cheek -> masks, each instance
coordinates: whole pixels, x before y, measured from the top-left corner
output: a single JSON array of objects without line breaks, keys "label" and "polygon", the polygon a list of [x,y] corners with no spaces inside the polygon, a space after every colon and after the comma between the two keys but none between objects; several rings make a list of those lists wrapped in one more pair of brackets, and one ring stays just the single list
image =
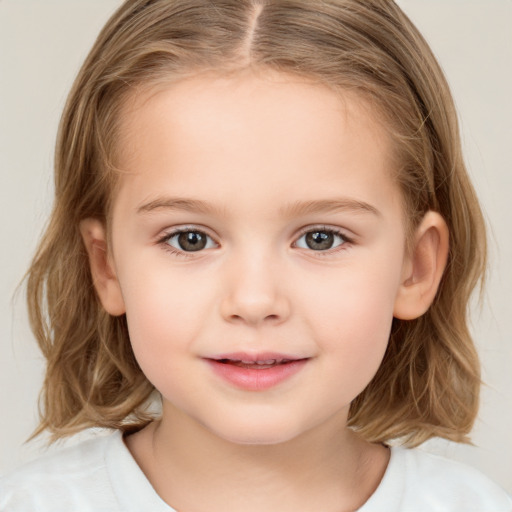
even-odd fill
[{"label": "cheek", "polygon": [[[345,404],[351,403],[366,387],[376,374],[382,362],[388,343],[392,320],[392,310],[387,303],[372,295],[367,296],[359,295],[339,302],[339,310],[330,312],[331,321],[330,325],[335,327],[328,329],[328,320],[319,324],[324,326],[318,334],[325,340],[321,347],[324,352],[323,365],[323,373],[331,377],[325,381],[325,395],[330,397],[336,403],[341,400]],[[333,396],[331,390],[337,390]],[[337,322],[332,321],[336,318]]]},{"label": "cheek", "polygon": [[193,344],[201,328],[202,312],[207,309],[205,293],[197,288],[201,283],[195,283],[186,278],[171,274],[168,269],[156,267],[153,261],[152,266],[138,265],[136,270],[132,272],[127,268],[125,274],[129,279],[123,280],[123,295],[125,300],[127,320],[132,347],[139,364],[150,380],[153,367],[166,372],[172,370],[177,355],[193,352]]},{"label": "cheek", "polygon": [[359,338],[366,335],[370,341],[373,337],[369,334],[386,331],[387,326],[391,324],[395,300],[399,289],[401,269],[401,259],[393,254],[385,254],[377,261],[364,255],[353,264],[349,265],[326,277],[323,286],[316,282],[313,275],[307,288],[314,291],[306,295],[308,300],[304,305],[303,315],[307,316],[308,312],[315,312],[316,324],[324,330],[332,332],[329,338],[340,336],[346,336]]},{"label": "cheek", "polygon": [[335,371],[332,384],[339,386],[343,385],[351,399],[360,393],[375,374],[381,364],[388,342],[392,323],[395,298],[398,290],[401,266],[383,258],[382,262],[359,266],[343,272],[336,281],[336,286],[331,286],[328,293],[317,293],[310,297],[303,311],[314,312],[314,316],[310,316],[310,328],[321,350],[328,356],[325,360]]},{"label": "cheek", "polygon": [[344,361],[345,366],[359,369],[364,372],[366,368],[371,372],[376,371],[384,354],[389,338],[393,314],[393,302],[388,297],[380,295],[374,288],[373,292],[367,294],[359,292],[342,298],[336,303],[336,307],[331,306],[322,316],[318,324],[321,330],[319,334],[326,340],[326,348],[334,353],[339,359]]},{"label": "cheek", "polygon": [[126,314],[131,346],[139,366],[146,377],[165,398],[179,404],[183,400],[179,397],[193,397],[196,393],[196,383],[187,376],[187,363],[193,356],[193,342],[198,336],[197,316],[191,315],[194,310],[185,296],[167,291],[163,287],[150,289],[148,281],[148,289],[144,284],[144,289],[139,288],[139,292],[134,299],[127,302]]}]

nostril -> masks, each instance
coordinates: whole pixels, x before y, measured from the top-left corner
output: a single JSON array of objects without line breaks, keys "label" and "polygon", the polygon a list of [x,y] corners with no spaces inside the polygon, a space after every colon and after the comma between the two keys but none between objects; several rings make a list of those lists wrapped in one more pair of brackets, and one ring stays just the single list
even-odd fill
[{"label": "nostril", "polygon": [[290,303],[286,297],[279,295],[260,293],[248,286],[243,286],[240,282],[237,289],[227,294],[220,303],[220,311],[221,315],[225,320],[234,324],[246,324],[254,326],[265,324],[274,325],[286,321],[290,314]]}]

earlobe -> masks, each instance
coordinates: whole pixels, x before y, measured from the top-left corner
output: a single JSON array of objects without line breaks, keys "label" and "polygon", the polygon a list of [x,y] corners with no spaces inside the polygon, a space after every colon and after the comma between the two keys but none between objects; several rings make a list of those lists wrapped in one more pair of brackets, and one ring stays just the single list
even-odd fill
[{"label": "earlobe", "polygon": [[416,231],[413,246],[404,263],[402,278],[395,302],[394,315],[397,319],[410,320],[417,318],[425,313],[433,302],[448,260],[449,244],[449,234],[445,219],[437,212],[429,211],[424,217]]},{"label": "earlobe", "polygon": [[102,304],[106,311],[113,316],[118,316],[125,313],[125,306],[118,280],[108,256],[106,231],[104,226],[101,221],[92,218],[88,218],[81,221],[79,227],[88,255],[93,283]]}]

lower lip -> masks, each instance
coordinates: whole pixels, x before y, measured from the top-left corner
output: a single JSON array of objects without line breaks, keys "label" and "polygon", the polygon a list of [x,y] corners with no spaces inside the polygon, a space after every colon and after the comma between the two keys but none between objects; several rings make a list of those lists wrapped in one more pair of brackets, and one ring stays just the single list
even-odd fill
[{"label": "lower lip", "polygon": [[279,384],[299,372],[307,363],[308,359],[303,359],[283,364],[276,365],[272,367],[260,369],[246,368],[220,362],[212,359],[207,360],[214,372],[228,382],[241,389],[251,391],[261,391],[269,389]]}]

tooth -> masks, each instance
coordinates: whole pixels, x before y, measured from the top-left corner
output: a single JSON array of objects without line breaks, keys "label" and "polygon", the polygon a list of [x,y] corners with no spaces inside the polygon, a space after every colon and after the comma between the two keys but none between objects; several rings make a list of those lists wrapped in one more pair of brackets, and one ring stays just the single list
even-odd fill
[{"label": "tooth", "polygon": [[279,359],[257,360],[239,360],[231,359],[227,360],[228,359],[224,360],[229,362],[237,364],[252,365],[271,365],[287,363],[291,361],[290,359]]}]

